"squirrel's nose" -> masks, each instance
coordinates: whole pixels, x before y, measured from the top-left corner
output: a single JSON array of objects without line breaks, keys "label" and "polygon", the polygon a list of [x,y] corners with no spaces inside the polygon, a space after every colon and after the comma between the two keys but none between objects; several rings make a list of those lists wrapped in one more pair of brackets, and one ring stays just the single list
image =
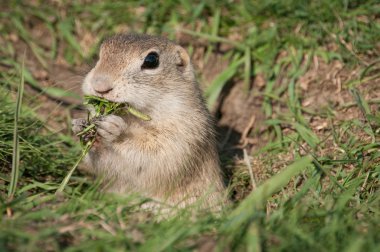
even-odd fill
[{"label": "squirrel's nose", "polygon": [[103,90],[97,90],[95,89],[96,92],[102,95],[109,93],[113,88],[109,88],[111,89]]},{"label": "squirrel's nose", "polygon": [[93,89],[98,93],[102,95],[109,93],[112,89],[113,91],[112,81],[106,76],[98,76],[94,78],[93,77],[92,83]]}]

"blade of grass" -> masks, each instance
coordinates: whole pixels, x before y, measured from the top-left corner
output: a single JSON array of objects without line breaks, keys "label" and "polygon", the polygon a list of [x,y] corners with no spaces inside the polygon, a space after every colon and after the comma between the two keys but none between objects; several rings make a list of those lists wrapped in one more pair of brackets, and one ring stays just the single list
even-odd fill
[{"label": "blade of grass", "polygon": [[299,133],[300,137],[311,147],[315,149],[320,141],[316,134],[311,130],[302,125],[298,123],[292,123],[292,125],[296,130]]},{"label": "blade of grass", "polygon": [[[212,23],[211,31],[211,35],[214,36],[218,36],[219,31],[220,21],[221,13],[220,8],[217,8],[215,11]],[[214,44],[210,43],[207,49],[207,51],[205,57],[205,61],[207,62],[214,48]]]},{"label": "blade of grass", "polygon": [[94,138],[93,140],[87,143],[83,149],[80,157],[65,177],[58,188],[55,194],[57,195],[63,192],[63,191],[71,177],[74,172],[80,163],[86,155],[92,146],[92,145],[95,140]]},{"label": "blade of grass", "polygon": [[[290,122],[282,120],[274,119],[270,119],[265,121],[266,124],[274,127],[276,126],[280,126],[283,124],[291,125],[297,132],[302,139],[312,148],[316,148],[319,143],[321,142],[317,135],[310,129],[306,127],[299,123],[294,122]],[[282,137],[281,131],[276,133],[280,134],[279,137]]]},{"label": "blade of grass", "polygon": [[18,90],[16,105],[16,108],[14,116],[13,142],[12,168],[11,176],[11,180],[9,185],[8,196],[11,200],[13,198],[16,191],[18,179],[19,177],[19,172],[20,156],[19,139],[18,128],[19,116],[21,112],[22,100],[24,88],[24,68],[26,52],[24,52],[24,55],[21,68],[21,79],[19,83]]},{"label": "blade of grass", "polygon": [[63,21],[58,24],[58,29],[61,33],[63,37],[71,47],[75,50],[83,57],[84,57],[84,55],[83,50],[82,50],[80,45],[74,35],[73,28],[74,30],[73,25],[71,20],[68,19]]},{"label": "blade of grass", "polygon": [[360,79],[359,77],[360,83],[365,77],[374,67],[375,66],[380,63],[380,59],[377,59],[365,68],[362,71],[360,75]]},{"label": "blade of grass", "polygon": [[247,94],[250,88],[250,85],[252,68],[251,49],[248,45],[245,50],[245,52],[244,56],[245,60],[244,65],[245,63],[244,74],[244,90]]},{"label": "blade of grass", "polygon": [[244,51],[246,47],[245,46],[243,43],[238,43],[228,39],[222,37],[216,36],[211,35],[199,32],[197,32],[182,28],[179,31],[190,35],[193,36],[205,39],[211,42],[218,43],[223,43],[228,44],[233,46],[237,49]]},{"label": "blade of grass", "polygon": [[320,162],[315,154],[309,152],[301,145],[294,139],[291,137],[287,136],[288,140],[289,139],[293,142],[300,148],[302,149],[307,153],[313,158],[313,163],[316,168],[316,170],[320,170],[321,171],[328,176],[333,183],[337,185],[340,189],[344,190],[344,187],[341,185],[339,183],[335,177],[326,169],[324,167]]},{"label": "blade of grass", "polygon": [[21,21],[16,17],[14,16],[10,18],[13,23],[14,27],[18,30],[18,34],[21,36],[25,43],[29,44],[28,45],[31,49],[33,53],[36,57],[40,64],[46,69],[48,65],[47,64],[42,54],[43,54],[43,50],[35,43],[29,33],[24,27],[24,26]]},{"label": "blade of grass", "polygon": [[251,251],[256,252],[262,251],[262,247],[261,245],[262,241],[260,232],[260,228],[259,223],[253,221],[247,231],[246,237],[247,251]]},{"label": "blade of grass", "polygon": [[313,160],[311,156],[306,156],[296,161],[290,165],[282,171],[266,181],[261,185],[246,198],[228,217],[226,221],[222,226],[222,231],[227,234],[239,233],[235,232],[242,227],[246,222],[250,220],[251,216],[255,213],[255,209],[264,207],[265,201],[275,193],[285,186],[286,186],[290,179],[305,169],[309,165],[311,164]]},{"label": "blade of grass", "polygon": [[272,99],[271,95],[275,82],[274,80],[270,80],[266,83],[265,87],[264,96],[264,101],[262,106],[265,113],[266,117],[270,117],[272,114],[273,109],[272,106]]},{"label": "blade of grass", "polygon": [[244,57],[240,58],[238,58],[233,61],[226,70],[225,70],[214,79],[212,83],[208,88],[205,93],[205,95],[207,98],[207,102],[209,107],[210,107],[214,104],[218,97],[223,87],[227,82],[229,80],[235,75],[237,71],[239,66],[244,63]]},{"label": "blade of grass", "polygon": [[351,91],[352,95],[354,98],[359,108],[362,112],[364,116],[371,113],[370,109],[367,103],[362,97],[360,93],[357,88],[353,88],[349,91]]},{"label": "blade of grass", "polygon": [[376,140],[375,133],[375,131],[372,126],[371,121],[372,121],[370,115],[371,117],[371,111],[367,102],[363,98],[360,93],[358,89],[354,88],[353,87],[350,91],[355,100],[365,119],[369,128],[373,144]]},{"label": "blade of grass", "polygon": [[42,10],[38,8],[35,9],[31,9],[30,12],[36,17],[37,17],[42,20],[47,29],[49,30],[50,34],[51,41],[50,58],[53,59],[55,58],[58,52],[57,49],[57,34],[55,30],[54,24],[51,23],[49,19],[49,15],[54,17],[57,18],[57,17],[54,12],[50,12],[47,16],[46,9]]}]

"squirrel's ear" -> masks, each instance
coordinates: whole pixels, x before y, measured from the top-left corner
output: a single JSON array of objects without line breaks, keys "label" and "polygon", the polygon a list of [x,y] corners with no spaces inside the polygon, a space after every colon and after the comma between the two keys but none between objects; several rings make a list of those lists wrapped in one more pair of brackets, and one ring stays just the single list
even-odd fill
[{"label": "squirrel's ear", "polygon": [[180,46],[177,45],[175,49],[176,55],[175,54],[176,59],[175,64],[176,62],[177,67],[182,68],[186,68],[190,63],[190,58],[188,54],[185,49]]}]

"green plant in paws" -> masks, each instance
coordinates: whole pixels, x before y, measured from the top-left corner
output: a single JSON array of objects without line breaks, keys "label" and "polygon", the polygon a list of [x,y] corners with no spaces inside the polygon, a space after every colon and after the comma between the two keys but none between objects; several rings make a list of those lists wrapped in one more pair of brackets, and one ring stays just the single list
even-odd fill
[{"label": "green plant in paws", "polygon": [[120,115],[122,114],[129,113],[134,116],[142,120],[147,121],[152,120],[149,116],[139,111],[131,106],[127,103],[118,103],[114,102],[95,96],[84,96],[84,105],[92,106],[95,112],[92,116],[88,112],[86,127],[76,135],[80,137],[81,144],[83,145],[81,156],[71,169],[62,182],[56,192],[57,193],[61,193],[64,189],[70,178],[77,167],[81,161],[85,156],[91,148],[96,139],[96,135],[97,131],[94,122],[96,120],[100,117],[105,116],[112,114]]}]

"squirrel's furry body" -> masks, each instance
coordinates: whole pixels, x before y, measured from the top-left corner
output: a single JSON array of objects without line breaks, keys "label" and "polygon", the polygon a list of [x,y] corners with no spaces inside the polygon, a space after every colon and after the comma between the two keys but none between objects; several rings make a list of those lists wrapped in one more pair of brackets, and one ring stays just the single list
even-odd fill
[{"label": "squirrel's furry body", "polygon": [[[143,121],[130,115],[121,117],[113,115],[104,117],[97,122],[98,134],[96,142],[85,161],[90,172],[103,177],[109,191],[122,193],[137,192],[157,200],[175,204],[185,205],[204,195],[209,206],[223,200],[224,190],[216,144],[213,120],[206,107],[188,55],[183,48],[166,39],[147,35],[117,35],[102,43],[99,61],[86,77],[83,86],[84,94],[99,96],[114,102],[126,102],[151,117],[151,121]],[[146,56],[153,53],[159,56],[159,66],[153,69],[142,68]],[[81,130],[77,119],[73,127],[74,131]]]}]

